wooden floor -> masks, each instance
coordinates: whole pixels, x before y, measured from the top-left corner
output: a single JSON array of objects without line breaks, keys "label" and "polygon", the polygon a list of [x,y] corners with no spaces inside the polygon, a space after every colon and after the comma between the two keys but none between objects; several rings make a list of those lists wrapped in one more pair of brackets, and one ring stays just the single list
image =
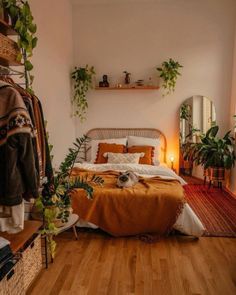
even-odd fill
[{"label": "wooden floor", "polygon": [[74,235],[70,232],[61,234],[57,239],[58,243],[58,252],[54,263],[50,265],[48,270],[43,270],[39,277],[28,293],[32,295],[49,295],[75,294],[82,295],[86,294],[93,295],[102,294],[117,295],[129,295],[133,294],[138,295],[183,295],[187,294],[202,295],[236,295],[236,239],[222,238],[201,238],[197,242],[186,237],[169,237],[153,244],[147,244],[135,238],[111,238],[102,234],[90,233],[81,233],[79,241],[72,240]]}]

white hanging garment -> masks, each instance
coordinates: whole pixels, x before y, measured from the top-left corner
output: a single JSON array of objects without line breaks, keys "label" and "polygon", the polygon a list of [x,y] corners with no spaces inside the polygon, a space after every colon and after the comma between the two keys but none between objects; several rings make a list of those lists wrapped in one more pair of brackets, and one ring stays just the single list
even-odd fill
[{"label": "white hanging garment", "polygon": [[11,234],[17,233],[23,230],[24,228],[24,203],[23,201],[20,205],[12,206],[13,207],[5,206],[0,206],[0,232],[7,232]]}]

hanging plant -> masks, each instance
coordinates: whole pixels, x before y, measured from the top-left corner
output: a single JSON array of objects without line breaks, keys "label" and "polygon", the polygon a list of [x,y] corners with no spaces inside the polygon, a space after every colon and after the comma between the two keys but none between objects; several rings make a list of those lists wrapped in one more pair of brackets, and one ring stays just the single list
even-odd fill
[{"label": "hanging plant", "polygon": [[24,75],[26,83],[26,88],[29,92],[33,92],[32,85],[34,77],[31,73],[33,66],[30,60],[33,54],[33,50],[37,45],[38,38],[35,35],[37,28],[36,24],[34,23],[34,19],[28,1],[18,0],[2,0],[5,9],[11,19],[13,27],[18,34],[18,42],[17,42],[20,52],[17,57],[17,61],[21,62],[23,59],[24,71]]},{"label": "hanging plant", "polygon": [[179,71],[179,69],[183,67],[183,66],[178,63],[180,62],[175,61],[171,58],[170,57],[169,61],[165,61],[162,63],[162,67],[157,68],[157,72],[158,70],[160,73],[160,77],[162,78],[163,82],[162,86],[166,92],[166,93],[163,94],[163,96],[170,94],[170,93],[175,91],[175,88],[177,79],[181,74]]},{"label": "hanging plant", "polygon": [[73,115],[79,117],[82,123],[85,119],[86,112],[88,107],[88,103],[86,97],[86,95],[89,89],[93,88],[93,82],[92,84],[93,77],[95,74],[94,66],[90,67],[87,64],[85,68],[79,67],[75,67],[75,70],[72,72],[71,77],[73,81],[73,92],[72,102],[74,109]]}]

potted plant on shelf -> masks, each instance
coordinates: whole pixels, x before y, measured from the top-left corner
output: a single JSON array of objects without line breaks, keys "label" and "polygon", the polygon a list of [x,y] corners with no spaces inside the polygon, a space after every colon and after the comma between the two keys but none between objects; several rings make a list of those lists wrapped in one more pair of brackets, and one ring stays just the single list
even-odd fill
[{"label": "potted plant on shelf", "polygon": [[179,71],[179,69],[183,67],[179,62],[175,61],[171,58],[170,57],[169,61],[165,61],[163,62],[161,67],[156,68],[160,73],[160,77],[161,77],[163,81],[162,86],[166,92],[166,93],[163,94],[163,96],[170,94],[170,93],[175,91],[175,88],[177,79],[181,74]]},{"label": "potted plant on shelf", "polygon": [[24,70],[24,75],[26,83],[26,89],[33,94],[32,85],[34,77],[31,73],[33,69],[33,65],[30,60],[32,56],[34,48],[38,45],[37,44],[38,39],[35,35],[37,28],[36,24],[34,23],[34,19],[28,1],[22,0],[2,0],[2,2],[4,9],[10,17],[12,24],[12,26],[18,34],[18,39],[17,43],[20,51],[17,57],[17,61],[20,62],[23,60]]},{"label": "potted plant on shelf", "polygon": [[86,97],[86,95],[89,89],[93,88],[93,78],[95,74],[94,66],[90,67],[87,64],[85,68],[81,67],[75,67],[74,71],[72,72],[71,76],[73,83],[73,96],[71,100],[73,105],[75,109],[73,115],[79,117],[82,123],[85,119],[86,112],[88,107],[88,103]]},{"label": "potted plant on shelf", "polygon": [[46,236],[48,243],[50,252],[53,258],[55,255],[56,244],[53,237],[57,234],[58,226],[62,226],[67,222],[71,212],[71,193],[76,189],[82,189],[86,192],[89,199],[93,199],[93,185],[103,185],[103,178],[94,176],[91,178],[71,177],[73,167],[80,152],[82,147],[87,142],[88,138],[84,135],[83,137],[77,138],[73,148],[69,148],[69,152],[65,159],[61,164],[59,170],[55,175],[52,181],[48,181],[43,184],[43,188],[40,197],[36,201],[35,208],[36,206],[36,212],[34,212],[33,217],[37,219],[43,219],[44,223],[44,227],[41,233]]},{"label": "potted plant on shelf", "polygon": [[210,180],[224,180],[225,176],[225,169],[230,169],[234,166],[236,157],[235,156],[233,145],[235,140],[230,136],[231,131],[229,131],[225,134],[223,138],[216,137],[219,129],[219,126],[214,126],[208,130],[206,134],[201,136],[199,143],[187,143],[184,148],[184,159],[190,159],[198,165],[202,165],[204,168],[204,174],[209,176]]}]

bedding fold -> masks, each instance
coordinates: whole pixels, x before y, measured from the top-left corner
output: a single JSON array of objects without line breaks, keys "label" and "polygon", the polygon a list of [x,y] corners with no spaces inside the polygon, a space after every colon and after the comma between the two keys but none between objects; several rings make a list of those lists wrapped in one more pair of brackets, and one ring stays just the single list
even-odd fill
[{"label": "bedding fold", "polygon": [[140,181],[133,187],[121,189],[116,186],[117,178],[120,172],[114,171],[94,171],[77,168],[74,168],[72,175],[73,177],[80,176],[89,176],[96,175],[101,177],[105,180],[103,187],[95,186],[94,191],[93,200],[88,199],[85,192],[80,189],[73,191],[72,196],[72,205],[74,212],[80,216],[83,220],[95,224],[108,233],[114,236],[124,236],[135,235],[145,233],[155,233],[161,236],[166,234],[171,230],[183,208],[185,202],[183,189],[178,180],[172,179],[163,179],[159,177],[144,178],[140,176]]}]

